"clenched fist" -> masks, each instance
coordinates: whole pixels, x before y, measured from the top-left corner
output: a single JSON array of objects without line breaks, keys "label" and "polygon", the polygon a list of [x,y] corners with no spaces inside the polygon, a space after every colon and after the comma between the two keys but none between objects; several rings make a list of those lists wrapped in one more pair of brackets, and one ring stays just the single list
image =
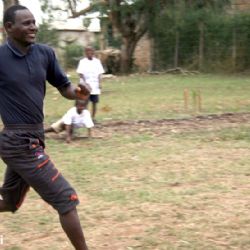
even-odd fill
[{"label": "clenched fist", "polygon": [[86,100],[88,99],[91,92],[91,86],[90,88],[89,84],[85,83],[82,83],[78,84],[78,85],[75,90],[76,96],[79,99]]}]

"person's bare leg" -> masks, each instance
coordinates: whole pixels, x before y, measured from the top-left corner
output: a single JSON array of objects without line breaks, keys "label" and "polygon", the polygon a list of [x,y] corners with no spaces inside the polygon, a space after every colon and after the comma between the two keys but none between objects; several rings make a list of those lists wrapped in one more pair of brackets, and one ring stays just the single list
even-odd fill
[{"label": "person's bare leg", "polygon": [[86,244],[83,232],[81,226],[77,211],[78,210],[74,209],[62,215],[59,215],[60,221],[63,229],[67,235],[70,240],[72,244],[75,248],[77,250],[88,250],[88,248]]},{"label": "person's bare leg", "polygon": [[47,128],[43,131],[46,133],[55,132],[55,130],[51,127]]},{"label": "person's bare leg", "polygon": [[95,120],[95,117],[97,109],[97,103],[94,103],[93,101],[92,106],[92,119]]}]

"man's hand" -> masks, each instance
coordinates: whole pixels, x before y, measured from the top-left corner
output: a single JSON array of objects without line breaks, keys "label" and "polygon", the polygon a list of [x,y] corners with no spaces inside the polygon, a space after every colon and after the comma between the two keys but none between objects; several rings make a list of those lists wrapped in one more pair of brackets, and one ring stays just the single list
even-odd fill
[{"label": "man's hand", "polygon": [[88,100],[89,96],[91,92],[91,87],[86,83],[81,83],[80,85],[79,83],[77,87],[73,86],[75,85],[70,84],[65,87],[59,88],[61,95],[68,99],[73,100],[80,99],[84,100]]},{"label": "man's hand", "polygon": [[80,85],[79,83],[75,90],[76,96],[79,99],[86,100],[88,99],[91,92],[91,88],[89,84],[85,83],[81,83]]}]

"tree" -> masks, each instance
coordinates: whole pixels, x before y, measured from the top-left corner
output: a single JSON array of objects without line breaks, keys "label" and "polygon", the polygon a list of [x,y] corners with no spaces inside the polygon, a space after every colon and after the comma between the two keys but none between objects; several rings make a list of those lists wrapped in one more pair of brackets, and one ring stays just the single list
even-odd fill
[{"label": "tree", "polygon": [[175,68],[179,66],[179,56],[180,36],[180,32],[184,22],[184,16],[186,11],[184,2],[181,0],[173,0],[173,2],[170,2],[167,7],[165,11],[167,11],[165,13],[169,19],[169,23],[170,21],[172,23],[171,27],[172,27],[173,34],[175,38],[175,44],[173,61],[173,65]]},{"label": "tree", "polygon": [[3,0],[3,9],[4,11],[9,7],[13,5],[15,5],[19,4],[19,0]]},{"label": "tree", "polygon": [[[8,8],[13,5],[15,5],[19,4],[19,1],[17,0],[3,0],[3,12]],[[5,41],[6,37],[6,35],[4,30],[4,28],[2,32],[3,37],[3,41]]]},{"label": "tree", "polygon": [[89,12],[98,10],[102,13],[108,16],[109,21],[113,28],[120,34],[122,43],[121,48],[121,62],[120,69],[121,73],[128,73],[131,71],[133,64],[133,56],[135,48],[138,42],[144,34],[148,31],[150,24],[150,20],[153,19],[156,8],[159,4],[163,4],[168,1],[161,0],[157,1],[149,0],[106,0],[92,1],[90,6],[84,9],[77,11],[77,0],[67,0],[68,7],[70,11],[73,18],[89,13]]},{"label": "tree", "polygon": [[58,35],[56,31],[52,26],[51,24],[52,24],[54,19],[53,12],[52,14],[53,9],[51,5],[48,0],[42,0],[41,3],[41,9],[45,14],[46,12],[47,16],[46,18],[42,18],[42,22],[39,26],[39,28],[37,36],[37,41],[41,43],[45,43],[49,45],[50,46],[57,47],[58,45]]},{"label": "tree", "polygon": [[219,14],[223,8],[227,5],[231,3],[231,0],[186,0],[187,6],[195,11],[198,18],[199,39],[199,61],[198,59],[199,65],[199,69],[201,70],[203,66],[204,57],[205,41],[205,25],[207,17],[212,13],[217,11]]}]

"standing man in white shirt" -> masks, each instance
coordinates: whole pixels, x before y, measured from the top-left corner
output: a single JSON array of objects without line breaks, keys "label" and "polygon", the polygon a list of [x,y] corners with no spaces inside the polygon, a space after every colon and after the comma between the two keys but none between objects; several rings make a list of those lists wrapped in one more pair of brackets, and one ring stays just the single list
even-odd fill
[{"label": "standing man in white shirt", "polygon": [[95,118],[97,110],[97,104],[99,101],[99,96],[101,93],[101,76],[104,72],[104,70],[100,60],[94,56],[94,49],[91,47],[86,47],[85,50],[85,57],[82,59],[80,61],[77,68],[77,73],[79,74],[80,78],[80,83],[88,83],[90,86],[92,90],[90,94],[89,100],[92,104],[92,118],[95,123]]}]

